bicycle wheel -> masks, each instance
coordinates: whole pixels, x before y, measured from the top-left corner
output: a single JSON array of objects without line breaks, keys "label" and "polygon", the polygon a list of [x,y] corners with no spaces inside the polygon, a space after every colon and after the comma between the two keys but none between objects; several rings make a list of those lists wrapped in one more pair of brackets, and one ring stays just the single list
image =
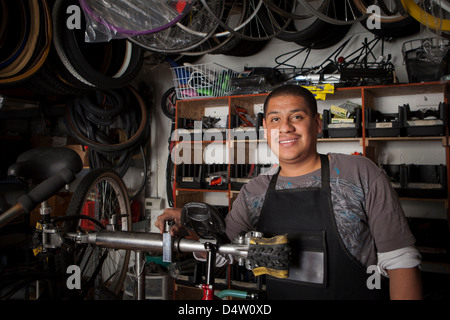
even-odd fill
[{"label": "bicycle wheel", "polygon": [[[211,18],[209,13],[200,2],[196,1],[189,13],[185,16],[176,24],[171,27],[154,34],[139,35],[134,37],[129,38],[130,41],[147,50],[156,52],[172,54],[185,52],[194,49],[209,39],[209,37],[215,33],[218,23]],[[216,14],[221,17],[223,12],[223,2],[220,0],[210,0],[211,10]]]},{"label": "bicycle wheel", "polygon": [[291,20],[270,9],[269,7],[264,4],[263,0],[228,0],[224,2],[226,6],[238,8],[239,7],[244,8],[245,16],[242,23],[233,27],[226,23],[212,11],[209,3],[205,0],[200,0],[209,13],[211,18],[218,22],[221,27],[236,36],[246,40],[259,41],[270,40],[280,33],[287,27]]},{"label": "bicycle wheel", "polygon": [[[367,14],[363,14],[354,6],[353,0],[298,0],[302,6],[316,15],[320,19],[332,24],[342,25],[346,25],[355,23],[367,18]],[[344,13],[342,16],[342,11]]]},{"label": "bicycle wheel", "polygon": [[[81,29],[70,29],[66,27],[66,21],[68,17],[66,10],[71,5],[76,5],[79,1],[71,0],[56,0],[53,7],[52,14],[53,29],[54,33],[53,42],[57,54],[63,65],[70,73],[73,81],[84,88],[93,90],[99,90],[120,88],[124,87],[134,80],[140,71],[143,61],[143,50],[138,46],[132,44],[125,39],[114,39],[108,42],[88,43],[85,40],[85,32]],[[85,24],[84,14],[79,22]]]},{"label": "bicycle wheel", "polygon": [[105,0],[101,1],[95,0],[80,0],[80,3],[86,15],[91,18],[94,25],[99,24],[99,29],[109,31],[114,35],[117,34],[129,36],[134,36],[142,34],[147,34],[156,33],[170,27],[176,23],[192,9],[192,2],[171,0],[167,1],[154,1],[156,0],[144,1],[131,0],[125,1],[111,1]]},{"label": "bicycle wheel", "polygon": [[443,9],[440,5],[440,1],[422,1],[419,3],[413,0],[401,0],[404,7],[408,13],[411,16],[422,24],[433,30],[442,31],[450,31],[450,13]]},{"label": "bicycle wheel", "polygon": [[314,16],[314,14],[305,10],[302,8],[299,10],[296,9],[299,7],[297,0],[263,0],[266,5],[272,10],[278,13],[283,16],[287,17],[293,20],[302,19],[306,19],[310,18]]},{"label": "bicycle wheel", "polygon": [[[209,35],[207,40],[191,50],[182,53],[188,56],[197,56],[207,54],[222,54],[240,43],[242,39],[237,37],[219,25],[218,24],[215,32],[211,35]],[[232,28],[245,27],[245,7],[239,4],[235,5],[237,3],[229,3],[225,1],[223,6],[222,21]],[[200,36],[206,36],[206,34],[198,33],[194,33]]]},{"label": "bicycle wheel", "polygon": [[382,23],[394,23],[403,20],[409,16],[403,9],[403,5],[399,11],[398,5],[401,6],[401,2],[399,3],[400,0],[354,0],[354,3],[357,9],[363,14],[368,14],[369,8],[372,6],[376,6],[380,11],[377,13],[371,12],[370,14],[371,18],[376,20]]},{"label": "bicycle wheel", "polygon": [[164,115],[173,120],[175,119],[176,111],[176,102],[177,100],[175,87],[173,87],[169,89],[163,94],[161,101],[161,108]]},{"label": "bicycle wheel", "polygon": [[356,6],[360,12],[365,13],[371,10],[371,6],[375,5],[376,12],[371,12],[370,17],[360,22],[363,26],[365,28],[373,34],[385,37],[399,38],[412,35],[420,31],[420,23],[412,17],[406,13],[402,13],[404,9],[399,2],[401,0],[353,0]]},{"label": "bicycle wheel", "polygon": [[[93,218],[98,221],[104,228],[108,227],[114,230],[131,231],[131,209],[126,187],[118,174],[113,169],[96,169],[88,173],[80,182],[72,197],[66,214],[68,218],[73,217],[73,221],[67,220],[64,224],[64,232],[92,233],[99,230],[100,226],[87,219]],[[69,262],[81,268],[81,289],[76,292],[77,298],[88,299],[111,299],[117,297],[122,289],[128,266],[130,252],[125,250],[108,250],[89,244],[74,244],[68,256]]]}]

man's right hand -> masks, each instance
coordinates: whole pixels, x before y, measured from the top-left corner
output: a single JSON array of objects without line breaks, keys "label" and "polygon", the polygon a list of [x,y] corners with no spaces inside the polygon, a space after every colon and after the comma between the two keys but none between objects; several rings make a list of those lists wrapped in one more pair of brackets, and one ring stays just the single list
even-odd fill
[{"label": "man's right hand", "polygon": [[173,236],[177,235],[183,226],[181,224],[181,213],[182,209],[180,208],[166,208],[160,216],[158,216],[155,225],[160,231],[160,233],[164,233],[165,231],[165,225],[166,221],[168,221],[172,220],[175,222],[171,227],[169,231],[172,237]]}]

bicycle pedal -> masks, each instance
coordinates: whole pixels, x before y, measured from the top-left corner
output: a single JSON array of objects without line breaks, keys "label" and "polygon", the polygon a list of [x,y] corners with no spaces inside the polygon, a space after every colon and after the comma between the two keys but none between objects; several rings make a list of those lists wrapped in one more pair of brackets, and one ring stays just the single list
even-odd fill
[{"label": "bicycle pedal", "polygon": [[287,278],[289,274],[288,270],[290,254],[291,251],[287,237],[287,234],[271,237],[273,238],[255,237],[250,237],[250,244],[247,257],[250,263],[250,265],[255,276],[266,274],[279,278]]}]

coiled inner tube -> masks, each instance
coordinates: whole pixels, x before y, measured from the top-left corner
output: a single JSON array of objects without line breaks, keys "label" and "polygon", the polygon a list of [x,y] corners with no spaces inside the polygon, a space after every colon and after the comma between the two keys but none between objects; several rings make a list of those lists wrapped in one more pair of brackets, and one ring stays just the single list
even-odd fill
[{"label": "coiled inner tube", "polygon": [[148,132],[147,107],[139,93],[133,87],[128,87],[121,89],[113,90],[97,91],[93,94],[80,96],[69,101],[66,113],[66,122],[69,133],[78,141],[89,148],[89,160],[91,168],[105,167],[114,168],[122,177],[126,172],[135,153],[143,151],[142,147]]}]

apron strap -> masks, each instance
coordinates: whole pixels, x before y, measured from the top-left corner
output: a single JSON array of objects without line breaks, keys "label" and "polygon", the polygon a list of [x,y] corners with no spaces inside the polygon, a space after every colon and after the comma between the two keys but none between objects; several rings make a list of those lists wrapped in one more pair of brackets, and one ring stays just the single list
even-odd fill
[{"label": "apron strap", "polygon": [[320,154],[321,164],[321,188],[325,190],[331,192],[330,181],[330,177],[329,162],[328,155],[324,154]]}]

